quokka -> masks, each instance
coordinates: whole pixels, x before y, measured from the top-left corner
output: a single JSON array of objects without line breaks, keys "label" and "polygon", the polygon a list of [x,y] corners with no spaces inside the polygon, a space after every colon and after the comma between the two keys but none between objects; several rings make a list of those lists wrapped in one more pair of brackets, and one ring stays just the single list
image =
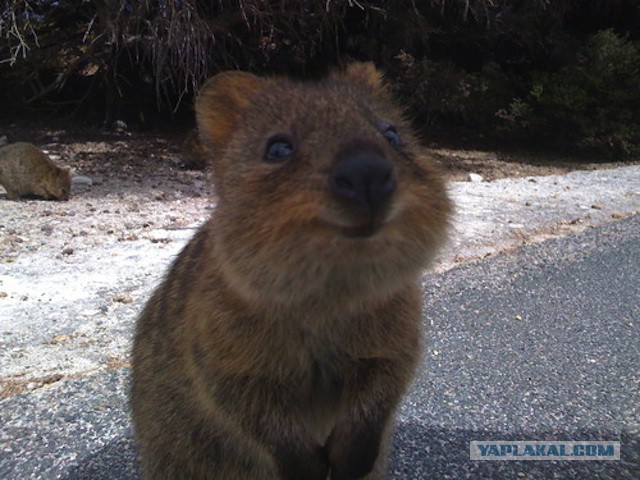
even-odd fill
[{"label": "quokka", "polygon": [[71,175],[69,170],[58,166],[43,152],[33,144],[20,142],[0,147],[0,184],[6,188],[8,199],[17,199],[21,197],[36,197],[48,200],[69,200],[71,185]]},{"label": "quokka", "polygon": [[203,225],[173,263],[162,284],[153,294],[137,323],[134,342],[131,405],[145,479],[288,480],[384,479],[394,412],[410,382],[419,359],[421,299],[418,280],[445,237],[451,206],[443,180],[420,146],[373,64],[358,62],[320,82],[298,82],[237,72],[218,73],[203,86],[195,104],[200,137],[210,152],[214,183],[219,200],[212,218]]}]

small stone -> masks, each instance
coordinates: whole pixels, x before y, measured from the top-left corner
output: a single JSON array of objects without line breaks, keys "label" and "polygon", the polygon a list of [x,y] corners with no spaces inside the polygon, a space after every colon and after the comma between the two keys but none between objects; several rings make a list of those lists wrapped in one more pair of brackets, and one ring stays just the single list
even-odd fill
[{"label": "small stone", "polygon": [[59,381],[63,378],[63,374],[54,374],[46,377],[41,380],[44,385],[48,385]]},{"label": "small stone", "polygon": [[113,302],[126,303],[131,303],[133,302],[133,298],[124,294],[117,294],[112,297]]},{"label": "small stone", "polygon": [[127,123],[121,120],[116,120],[111,126],[111,130],[118,133],[122,133],[128,129],[128,127]]},{"label": "small stone", "polygon": [[72,255],[74,253],[74,249],[69,247],[67,248],[65,248],[62,252],[62,254],[67,255]]},{"label": "small stone", "polygon": [[593,209],[598,210],[602,210],[602,206],[598,205],[599,204],[595,204],[590,207]]},{"label": "small stone", "polygon": [[6,292],[2,291],[0,291],[0,298],[4,298],[8,297],[8,294]]},{"label": "small stone", "polygon": [[484,179],[481,175],[474,173],[470,173],[468,177],[469,181],[473,183],[478,183],[484,181]]},{"label": "small stone", "polygon": [[62,343],[70,339],[70,335],[62,334],[61,335],[57,335],[50,340],[43,343],[53,345]]},{"label": "small stone", "polygon": [[611,216],[613,219],[622,219],[625,217],[622,214],[618,213],[615,213],[611,214]]},{"label": "small stone", "polygon": [[527,474],[523,472],[518,472],[517,475],[518,478],[526,478],[527,476]]},{"label": "small stone", "polygon": [[88,177],[84,176],[75,176],[71,178],[72,185],[77,186],[91,186],[93,183],[92,179]]}]

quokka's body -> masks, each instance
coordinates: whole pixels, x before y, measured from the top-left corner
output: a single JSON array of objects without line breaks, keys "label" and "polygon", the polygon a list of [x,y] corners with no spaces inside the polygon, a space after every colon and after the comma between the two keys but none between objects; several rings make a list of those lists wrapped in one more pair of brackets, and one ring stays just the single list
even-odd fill
[{"label": "quokka's body", "polygon": [[34,196],[49,200],[68,200],[70,195],[71,179],[69,170],[56,166],[49,157],[33,144],[20,142],[0,147],[0,184],[4,186],[10,199],[17,199],[21,197]]},{"label": "quokka's body", "polygon": [[281,79],[265,79],[241,72],[220,73],[206,83],[195,104],[200,135],[212,153],[214,183],[220,200],[215,211],[177,258],[166,277],[147,304],[137,324],[133,352],[132,412],[146,479],[285,480],[383,479],[393,414],[411,380],[418,361],[421,341],[419,275],[443,240],[450,208],[443,181],[420,149],[400,111],[394,105],[376,69],[370,64],[355,64],[319,83],[299,83]]}]

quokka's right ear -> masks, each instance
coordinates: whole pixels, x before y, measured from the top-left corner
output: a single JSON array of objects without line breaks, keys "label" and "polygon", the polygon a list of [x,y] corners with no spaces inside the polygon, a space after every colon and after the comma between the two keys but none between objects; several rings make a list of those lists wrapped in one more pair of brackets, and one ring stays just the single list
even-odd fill
[{"label": "quokka's right ear", "polygon": [[268,80],[246,72],[238,71],[229,71],[218,74],[206,81],[198,93],[196,101],[196,116],[199,133],[202,139],[208,146],[218,150],[224,149],[231,136],[239,127],[243,113],[251,104],[259,93],[267,86]]},{"label": "quokka's right ear", "polygon": [[375,66],[373,62],[356,62],[348,65],[341,74],[345,77],[360,84],[364,85],[374,91],[380,91],[386,88],[385,85],[382,74]]}]

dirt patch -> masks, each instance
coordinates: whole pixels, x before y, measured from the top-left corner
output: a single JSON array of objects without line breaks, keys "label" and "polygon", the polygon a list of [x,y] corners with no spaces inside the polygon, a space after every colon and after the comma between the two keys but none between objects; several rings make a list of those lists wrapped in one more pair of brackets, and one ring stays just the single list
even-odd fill
[{"label": "dirt patch", "polygon": [[492,181],[498,179],[563,174],[571,171],[607,169],[625,165],[635,165],[640,164],[640,160],[631,160],[615,162],[603,162],[590,159],[586,161],[578,156],[572,156],[547,153],[535,153],[525,150],[510,152],[505,152],[486,150],[451,149],[443,148],[431,148],[435,157],[451,181],[464,181],[469,180],[469,174],[478,174],[486,181]]},{"label": "dirt patch", "polygon": [[[180,145],[193,127],[190,122],[179,122],[180,125],[163,126],[154,130],[142,132],[125,126],[115,131],[105,131],[98,128],[75,123],[69,123],[59,128],[52,128],[51,123],[30,121],[6,125],[0,124],[0,135],[6,135],[10,142],[25,141],[34,143],[48,152],[57,163],[74,168],[78,174],[96,177],[93,184],[98,187],[104,185],[114,191],[136,186],[163,187],[177,195],[194,193],[190,186],[190,176],[186,173],[189,161],[181,158]],[[470,173],[478,174],[486,181],[507,178],[560,174],[575,170],[591,170],[611,168],[616,166],[640,164],[640,158],[621,162],[603,162],[592,156],[587,159],[581,154],[562,154],[510,148],[506,151],[488,148],[468,147],[457,149],[434,145],[429,149],[451,181],[468,181]]]},{"label": "dirt patch", "polygon": [[16,376],[12,378],[0,378],[0,400],[11,397],[11,396],[40,388],[46,385],[50,385],[63,379],[65,377],[61,374],[53,374],[37,378],[21,379]]}]

